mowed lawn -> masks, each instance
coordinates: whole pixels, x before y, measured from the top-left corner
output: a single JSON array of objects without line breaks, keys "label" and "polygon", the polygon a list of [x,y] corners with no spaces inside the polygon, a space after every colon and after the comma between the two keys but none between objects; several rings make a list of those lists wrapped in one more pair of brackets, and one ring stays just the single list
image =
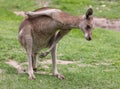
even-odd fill
[{"label": "mowed lawn", "polygon": [[[15,68],[5,63],[10,60],[18,61],[16,62],[21,63],[28,61],[26,57],[25,52],[19,44],[17,35],[18,33],[18,29],[19,25],[23,18],[24,17],[18,16],[17,16],[12,12],[15,11],[26,11],[33,10],[37,8],[38,8],[38,3],[35,2],[35,0],[26,0],[22,1],[18,0],[11,1],[9,0],[5,2],[5,0],[1,0],[0,3],[0,9],[1,13],[0,18],[0,89],[120,89],[120,32],[103,29],[99,28],[95,28],[93,32],[93,39],[92,41],[88,41],[84,39],[84,36],[82,32],[78,29],[74,29],[59,42],[58,47],[58,59],[73,62],[72,64],[68,64],[66,65],[62,64],[58,64],[58,68],[60,73],[64,75],[66,77],[65,80],[60,80],[48,74],[53,72],[52,71],[52,64],[45,64],[49,67],[48,68],[44,67],[43,63],[38,65],[38,71],[46,72],[46,74],[35,74],[36,78],[35,80],[30,80],[28,79],[28,75],[23,73],[18,74]],[[53,0],[52,4],[50,5],[56,7],[75,15],[84,14],[88,6],[91,5],[93,6],[95,13],[94,11],[95,16],[111,18],[120,18],[119,10],[120,6],[118,5],[120,1],[112,1],[106,0],[102,1],[96,0],[63,0],[57,1],[59,0]],[[48,60],[52,58],[49,54],[48,56],[42,59],[39,58],[39,61]],[[101,9],[102,7],[102,12],[103,13],[95,8]],[[115,14],[110,14],[113,13]]]}]

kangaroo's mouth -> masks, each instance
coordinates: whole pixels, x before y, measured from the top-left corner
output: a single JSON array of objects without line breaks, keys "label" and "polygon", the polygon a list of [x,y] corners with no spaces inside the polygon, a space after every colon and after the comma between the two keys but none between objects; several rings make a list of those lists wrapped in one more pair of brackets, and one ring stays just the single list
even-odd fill
[{"label": "kangaroo's mouth", "polygon": [[93,39],[90,37],[86,37],[86,40],[91,41]]}]

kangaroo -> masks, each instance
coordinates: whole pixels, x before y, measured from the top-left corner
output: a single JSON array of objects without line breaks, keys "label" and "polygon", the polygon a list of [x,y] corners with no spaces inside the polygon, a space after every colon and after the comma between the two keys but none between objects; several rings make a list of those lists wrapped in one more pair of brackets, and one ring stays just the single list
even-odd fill
[{"label": "kangaroo", "polygon": [[44,57],[51,53],[52,57],[53,71],[53,75],[59,78],[60,79],[64,79],[65,77],[59,73],[57,69],[57,65],[56,60],[57,60],[57,56],[56,52],[57,44],[63,37],[64,36],[74,28],[79,28],[83,32],[86,39],[86,40],[90,41],[92,38],[93,20],[93,12],[92,8],[89,8],[86,13],[85,15],[81,16],[73,16],[61,10],[53,8],[45,7],[38,9],[34,11],[24,13],[28,16],[21,22],[19,29],[18,36],[18,38],[20,43],[26,51],[26,52],[28,59],[28,74],[30,79],[35,79],[34,71],[38,70],[37,69],[38,52],[44,48],[49,48],[46,52],[42,53],[41,53],[40,57]]}]

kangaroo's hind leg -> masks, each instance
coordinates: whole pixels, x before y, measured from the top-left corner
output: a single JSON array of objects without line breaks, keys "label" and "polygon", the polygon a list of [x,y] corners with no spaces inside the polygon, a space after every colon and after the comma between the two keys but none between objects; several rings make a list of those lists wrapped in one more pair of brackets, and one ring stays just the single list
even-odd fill
[{"label": "kangaroo's hind leg", "polygon": [[29,35],[27,35],[26,39],[25,43],[26,41],[26,51],[28,59],[28,74],[30,79],[35,79],[34,72],[33,72],[32,59],[32,37]]},{"label": "kangaroo's hind leg", "polygon": [[37,53],[32,53],[32,66],[35,73],[37,71],[37,67],[38,55]]},{"label": "kangaroo's hind leg", "polygon": [[31,34],[31,27],[27,26],[25,27],[24,28],[20,30],[19,35],[18,37],[21,44],[24,48],[25,48],[28,60],[28,74],[30,79],[35,79],[34,72],[33,74],[32,60],[32,50],[33,40]]},{"label": "kangaroo's hind leg", "polygon": [[57,58],[56,47],[57,49],[56,44],[51,51],[52,58],[53,70],[53,76],[55,76],[60,79],[64,79],[65,77],[58,72],[57,65]]}]

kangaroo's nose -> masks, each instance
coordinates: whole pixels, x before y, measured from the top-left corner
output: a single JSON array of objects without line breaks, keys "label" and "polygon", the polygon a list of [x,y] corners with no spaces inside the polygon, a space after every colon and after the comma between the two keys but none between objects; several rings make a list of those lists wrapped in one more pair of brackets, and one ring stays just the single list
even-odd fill
[{"label": "kangaroo's nose", "polygon": [[93,39],[90,37],[87,38],[88,42],[89,41]]},{"label": "kangaroo's nose", "polygon": [[91,36],[90,38],[89,36],[88,40],[92,40]]}]

